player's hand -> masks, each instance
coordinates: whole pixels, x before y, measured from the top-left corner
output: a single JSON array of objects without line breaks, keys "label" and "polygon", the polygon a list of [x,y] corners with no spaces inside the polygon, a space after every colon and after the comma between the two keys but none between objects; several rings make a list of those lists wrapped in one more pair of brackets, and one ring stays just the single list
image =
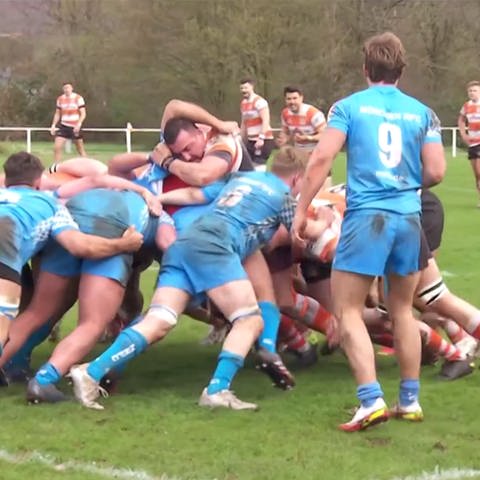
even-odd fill
[{"label": "player's hand", "polygon": [[295,135],[295,141],[298,142],[306,141],[308,138],[308,136],[303,134],[297,133]]},{"label": "player's hand", "polygon": [[220,121],[217,126],[217,130],[221,133],[226,134],[239,134],[240,132],[240,128],[237,122],[235,121]]},{"label": "player's hand", "polygon": [[77,124],[73,127],[73,131],[75,135],[79,135],[77,134],[79,133],[81,128],[81,124]]},{"label": "player's hand", "polygon": [[286,132],[280,132],[277,138],[276,139],[276,145],[281,148],[282,147],[286,145],[288,141],[288,136],[284,133]]},{"label": "player's hand", "polygon": [[142,194],[142,196],[146,203],[149,210],[150,214],[156,217],[160,216],[162,212],[162,205],[159,198],[148,190],[145,190]]},{"label": "player's hand", "polygon": [[468,135],[461,135],[461,137],[464,143],[468,146],[470,145],[469,139]]},{"label": "player's hand", "polygon": [[56,126],[51,126],[50,131],[51,136],[55,136],[56,130]]},{"label": "player's hand", "polygon": [[164,161],[172,156],[172,153],[168,147],[165,143],[158,143],[155,147],[151,154],[151,157],[156,164],[160,166],[162,166]]},{"label": "player's hand", "polygon": [[125,230],[122,236],[122,240],[123,250],[127,252],[134,252],[139,250],[143,243],[143,235],[136,230],[135,226],[132,225]]},{"label": "player's hand", "polygon": [[259,138],[255,143],[254,147],[256,151],[257,150],[261,150],[264,145],[264,140]]},{"label": "player's hand", "polygon": [[298,247],[305,247],[305,231],[307,224],[307,218],[306,213],[301,212],[297,211],[294,218],[292,226],[292,243]]}]

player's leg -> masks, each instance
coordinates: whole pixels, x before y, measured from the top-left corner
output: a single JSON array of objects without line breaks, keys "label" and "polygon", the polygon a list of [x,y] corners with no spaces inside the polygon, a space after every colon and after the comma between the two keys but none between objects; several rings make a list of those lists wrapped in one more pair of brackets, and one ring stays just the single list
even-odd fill
[{"label": "player's leg", "polygon": [[86,157],[87,155],[85,150],[83,138],[79,138],[77,137],[72,140],[74,141],[78,154],[82,157]]},{"label": "player's leg", "polygon": [[244,359],[263,329],[263,321],[252,284],[246,279],[232,281],[210,290],[206,293],[233,325],[225,340],[218,361],[216,369],[208,386],[202,393],[199,402],[201,406],[230,408],[235,410],[256,409],[257,405],[239,400],[230,389],[231,382],[244,363]]},{"label": "player's leg", "polygon": [[110,347],[94,360],[88,364],[78,366],[71,369],[75,395],[82,404],[92,409],[104,409],[95,401],[98,397],[100,380],[113,369],[121,368],[131,360],[143,352],[149,345],[162,339],[176,324],[178,316],[185,308],[190,296],[186,291],[172,287],[158,287],[153,297],[151,305],[144,316],[137,322],[122,331]]},{"label": "player's leg", "polygon": [[[480,146],[471,147],[473,151],[474,149],[474,158],[471,158],[470,161],[475,181],[475,185],[480,198],[480,155],[479,157],[480,151]],[[480,199],[479,197],[479,202],[477,206],[479,206],[480,208]],[[469,157],[470,159],[470,154]]]},{"label": "player's leg", "polygon": [[57,163],[61,161],[62,156],[62,152],[67,139],[65,137],[61,136],[57,133],[54,140],[54,162]]}]

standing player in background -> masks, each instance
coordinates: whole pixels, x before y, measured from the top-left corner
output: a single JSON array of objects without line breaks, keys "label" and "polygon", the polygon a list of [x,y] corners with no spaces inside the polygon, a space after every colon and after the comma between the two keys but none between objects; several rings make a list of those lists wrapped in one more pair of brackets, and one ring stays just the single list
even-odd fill
[{"label": "standing player in background", "polygon": [[[419,277],[421,236],[419,188],[435,185],[443,179],[446,167],[439,120],[432,110],[399,90],[397,84],[406,64],[404,48],[399,38],[389,32],[369,38],[364,45],[364,74],[369,87],[337,102],[329,114],[328,126],[311,156],[304,180],[293,226],[298,239],[304,236],[308,207],[326,177],[335,157],[346,142],[347,158],[347,208],[333,265],[331,284],[335,316],[338,320],[341,343],[347,355],[357,383],[357,396],[361,404],[350,422],[339,425],[343,431],[357,431],[388,419],[389,415],[413,421],[423,420],[423,413],[418,401],[421,346],[418,324],[412,314],[412,304]],[[388,283],[387,308],[394,327],[394,338],[401,376],[398,403],[390,413],[386,408],[381,387],[376,378],[374,351],[362,315],[367,294],[376,276],[386,276]]]},{"label": "standing player in background", "polygon": [[241,132],[243,141],[246,143],[247,150],[255,164],[262,165],[266,163],[275,145],[273,135],[270,124],[270,115],[268,102],[263,98],[254,92],[254,81],[248,77],[240,81],[240,91],[243,98],[240,104],[241,116]]},{"label": "standing player in background", "polygon": [[84,147],[81,128],[86,116],[85,102],[82,96],[74,92],[72,84],[68,82],[63,84],[63,94],[57,98],[55,112],[53,117],[50,131],[51,135],[55,137],[54,150],[54,161],[57,162],[61,161],[62,149],[67,139],[72,140],[75,144],[78,152],[80,156],[85,157],[86,153]]},{"label": "standing player in background", "polygon": [[[469,100],[461,107],[458,119],[458,127],[463,141],[468,147],[468,158],[471,162],[474,175],[476,188],[480,196],[480,81],[472,81],[467,84],[467,92]],[[480,197],[477,205],[480,209]]]},{"label": "standing player in background", "polygon": [[[321,133],[326,127],[326,120],[324,114],[320,110],[313,106],[303,102],[304,98],[303,93],[297,86],[285,86],[284,93],[286,107],[282,110],[281,117],[282,130],[277,140],[277,142],[280,147],[288,143],[302,149],[311,154],[317,143],[320,137]],[[323,186],[325,188],[331,186],[331,171],[328,176]]]}]

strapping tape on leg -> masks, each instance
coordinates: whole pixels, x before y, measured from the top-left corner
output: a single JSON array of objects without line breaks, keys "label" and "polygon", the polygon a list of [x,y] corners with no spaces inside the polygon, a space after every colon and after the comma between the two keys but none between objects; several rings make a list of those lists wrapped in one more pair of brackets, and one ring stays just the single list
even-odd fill
[{"label": "strapping tape on leg", "polygon": [[448,288],[444,283],[441,277],[425,287],[417,294],[417,298],[424,307],[430,305],[440,298],[444,293],[448,292]]},{"label": "strapping tape on leg", "polygon": [[228,317],[228,322],[233,323],[238,320],[244,318],[254,316],[261,316],[261,312],[259,307],[257,306],[259,305],[252,305],[252,306],[241,308],[235,311]]},{"label": "strapping tape on leg", "polygon": [[3,316],[10,320],[14,320],[17,317],[19,308],[19,303],[11,303],[0,297],[0,316]]},{"label": "strapping tape on leg", "polygon": [[173,327],[177,324],[177,320],[178,316],[176,312],[172,309],[166,306],[158,304],[152,304],[148,310],[146,315],[151,315],[164,321]]}]

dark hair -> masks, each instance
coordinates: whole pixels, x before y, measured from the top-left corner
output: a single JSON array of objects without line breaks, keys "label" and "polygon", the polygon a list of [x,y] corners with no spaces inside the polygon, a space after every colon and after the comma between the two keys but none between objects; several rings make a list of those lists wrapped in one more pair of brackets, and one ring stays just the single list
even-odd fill
[{"label": "dark hair", "polygon": [[164,127],[163,132],[163,136],[166,144],[171,145],[175,143],[179,134],[181,130],[189,131],[191,132],[197,130],[197,128],[194,123],[190,120],[182,117],[176,117],[178,118],[173,118],[167,121]]},{"label": "dark hair", "polygon": [[283,91],[284,95],[284,96],[288,93],[298,93],[303,96],[303,92],[302,91],[299,87],[290,85],[289,86],[285,86]]},{"label": "dark hair", "polygon": [[396,35],[390,32],[386,32],[381,34],[373,36],[366,41],[363,48],[365,69],[369,79],[373,82],[378,82],[395,83],[400,77],[406,64],[405,54],[405,50],[401,41]]},{"label": "dark hair", "polygon": [[5,174],[5,186],[24,185],[33,186],[34,181],[38,179],[42,174],[44,167],[39,158],[29,153],[23,151],[10,155],[3,167]]},{"label": "dark hair", "polygon": [[250,83],[251,85],[255,85],[255,80],[253,78],[249,77],[245,77],[240,80],[240,85],[247,83]]},{"label": "dark hair", "polygon": [[69,81],[64,81],[62,84],[62,86],[69,85],[71,85],[73,88],[73,83]]},{"label": "dark hair", "polygon": [[473,81],[471,81],[467,83],[466,87],[467,89],[474,86],[480,86],[480,82],[475,80]]}]

